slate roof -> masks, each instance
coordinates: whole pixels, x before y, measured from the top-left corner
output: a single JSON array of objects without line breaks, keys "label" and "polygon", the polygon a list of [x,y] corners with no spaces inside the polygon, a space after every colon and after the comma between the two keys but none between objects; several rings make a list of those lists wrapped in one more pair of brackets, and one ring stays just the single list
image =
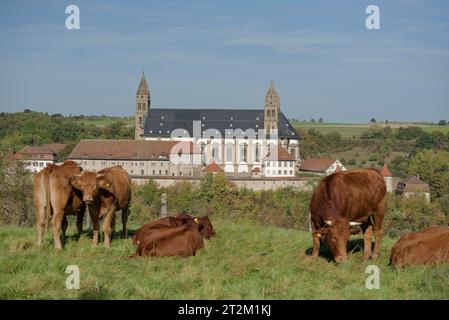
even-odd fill
[{"label": "slate roof", "polygon": [[141,82],[140,80],[139,86],[137,90],[136,95],[149,95],[149,90],[148,85],[145,78],[144,73],[142,73]]},{"label": "slate roof", "polygon": [[[219,131],[222,137],[229,135],[229,130],[240,129],[244,131],[252,128],[256,133],[264,127],[264,109],[178,109],[170,108],[150,108],[148,117],[145,119],[144,132],[144,137],[169,137],[174,129],[184,129],[191,138],[193,135],[193,121],[201,121],[201,133],[208,129],[215,129]],[[299,139],[299,135],[282,112],[280,114],[278,130],[278,138]]]}]

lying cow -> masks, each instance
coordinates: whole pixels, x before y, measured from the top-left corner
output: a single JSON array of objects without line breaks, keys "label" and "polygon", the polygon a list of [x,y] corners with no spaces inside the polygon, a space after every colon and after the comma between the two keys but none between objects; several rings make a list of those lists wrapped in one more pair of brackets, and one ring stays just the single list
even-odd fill
[{"label": "lying cow", "polygon": [[390,258],[390,265],[402,267],[417,265],[437,264],[446,262],[449,263],[449,228],[445,227],[430,227],[417,232],[409,233],[401,237],[397,243],[392,247]]},{"label": "lying cow", "polygon": [[382,225],[386,204],[386,184],[381,174],[376,169],[359,169],[350,171],[335,173],[322,179],[314,191],[310,207],[313,244],[313,257],[317,257],[319,252],[320,244],[322,240],[328,244],[336,262],[347,260],[347,243],[352,232],[351,227],[360,225],[364,235],[364,260],[369,259],[371,254],[371,239],[373,231],[375,236],[374,252],[372,258],[377,258],[379,254],[379,249],[382,232]]},{"label": "lying cow", "polygon": [[143,256],[174,256],[183,257],[194,256],[198,250],[204,247],[203,237],[209,239],[216,234],[208,217],[194,218],[187,215],[183,215],[179,217],[169,217],[161,219],[146,225],[139,229],[133,240],[137,246],[136,252],[132,257]]},{"label": "lying cow", "polygon": [[72,187],[69,183],[70,177],[81,172],[82,168],[76,163],[72,161],[66,161],[60,165],[51,164],[35,175],[34,182],[33,198],[36,218],[37,240],[37,246],[43,245],[43,236],[47,225],[51,222],[54,244],[55,249],[62,249],[61,238],[61,228],[62,230],[62,238],[65,239],[65,235],[68,224],[66,214],[73,214],[77,216],[76,223],[78,234],[81,235],[85,209],[85,205],[82,200],[82,196],[80,192]]},{"label": "lying cow", "polygon": [[206,239],[210,239],[215,235],[215,231],[208,217],[207,216],[199,217],[193,217],[187,214],[182,214],[175,217],[170,216],[156,220],[150,223],[146,224],[137,230],[133,237],[133,244],[137,246],[140,242],[143,235],[151,231],[149,230],[158,230],[161,228],[167,228],[180,227],[186,225],[193,225],[193,223],[198,224],[198,228],[200,232]]},{"label": "lying cow", "polygon": [[113,166],[115,167],[105,168],[97,173],[86,171],[80,174],[72,176],[70,183],[73,187],[81,191],[83,196],[83,201],[88,205],[93,227],[93,243],[98,245],[99,220],[104,217],[103,227],[104,237],[105,235],[104,243],[105,247],[110,247],[111,225],[114,219],[116,211],[122,210],[122,220],[123,228],[122,233],[123,237],[127,238],[127,230],[126,226],[129,213],[129,207],[131,199],[131,181],[129,176],[125,170],[120,166]]}]

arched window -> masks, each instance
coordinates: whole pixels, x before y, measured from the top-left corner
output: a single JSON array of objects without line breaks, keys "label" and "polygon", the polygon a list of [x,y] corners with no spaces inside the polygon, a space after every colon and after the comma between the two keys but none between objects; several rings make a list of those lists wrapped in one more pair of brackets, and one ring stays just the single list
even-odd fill
[{"label": "arched window", "polygon": [[259,162],[260,160],[260,145],[257,143],[256,142],[255,149],[255,162]]},{"label": "arched window", "polygon": [[227,145],[226,143],[226,162],[233,162],[233,145],[232,143],[228,143]]},{"label": "arched window", "polygon": [[142,122],[142,118],[140,116],[139,118],[139,124],[143,123]]},{"label": "arched window", "polygon": [[248,148],[247,144],[243,143],[240,146],[240,162],[242,162],[246,163],[247,161],[247,154]]}]

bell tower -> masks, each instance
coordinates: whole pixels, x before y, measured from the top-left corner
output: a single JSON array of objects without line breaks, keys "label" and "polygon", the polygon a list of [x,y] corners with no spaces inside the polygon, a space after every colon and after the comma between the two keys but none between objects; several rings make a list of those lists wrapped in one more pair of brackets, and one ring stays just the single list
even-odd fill
[{"label": "bell tower", "polygon": [[265,97],[264,112],[264,124],[265,134],[268,135],[274,130],[278,130],[278,126],[280,107],[280,100],[278,95],[274,87],[273,80],[271,83]]},{"label": "bell tower", "polygon": [[143,71],[139,86],[136,93],[136,98],[135,121],[135,140],[143,139],[145,120],[149,113],[151,99],[150,101],[150,94],[146,79]]}]

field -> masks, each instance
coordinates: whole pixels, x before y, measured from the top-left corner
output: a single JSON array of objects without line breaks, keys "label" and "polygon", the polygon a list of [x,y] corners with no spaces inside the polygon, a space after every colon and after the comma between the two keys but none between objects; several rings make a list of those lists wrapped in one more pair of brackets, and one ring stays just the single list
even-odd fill
[{"label": "field", "polygon": [[[301,121],[293,121],[292,124],[295,128],[314,129],[324,134],[331,132],[338,132],[345,138],[349,138],[358,137],[363,132],[374,126],[373,124],[369,124],[337,123],[322,123],[314,122],[316,123]],[[449,126],[427,125],[423,124],[403,123],[389,123],[388,125],[394,130],[400,127],[417,126],[421,127],[424,131],[428,132],[439,131],[445,134],[449,134]],[[386,126],[385,123],[377,123],[377,125],[382,127]]]},{"label": "field", "polygon": [[[364,262],[361,257],[359,237],[353,237],[350,246],[353,251],[348,262],[338,265],[327,260],[328,254],[324,249],[324,256],[313,261],[307,253],[311,245],[310,233],[289,229],[281,229],[244,220],[232,221],[218,217],[211,217],[218,235],[215,239],[206,242],[206,247],[195,256],[187,259],[169,258],[150,259],[146,258],[131,259],[127,257],[134,252],[131,239],[121,240],[116,236],[110,249],[106,249],[101,245],[93,247],[86,232],[78,242],[73,236],[72,220],[68,232],[69,238],[63,252],[55,252],[51,246],[49,233],[45,246],[38,251],[35,245],[35,233],[33,228],[0,227],[0,299],[447,299],[449,295],[449,266],[421,267],[401,270],[388,266],[389,251],[395,240],[386,237],[382,245],[381,259],[375,262],[380,270],[380,290],[367,290],[364,283],[369,275],[365,273],[366,267],[374,262]],[[79,291],[65,289],[66,270],[67,265],[79,265],[81,282]]]}]

